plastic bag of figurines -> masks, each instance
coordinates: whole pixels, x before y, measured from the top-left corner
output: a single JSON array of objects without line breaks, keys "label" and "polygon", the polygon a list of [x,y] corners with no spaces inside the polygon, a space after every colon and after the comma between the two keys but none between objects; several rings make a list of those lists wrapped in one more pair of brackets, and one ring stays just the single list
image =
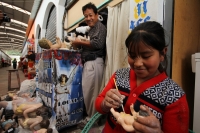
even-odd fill
[{"label": "plastic bag of figurines", "polygon": [[55,126],[56,122],[56,119],[52,119],[54,118],[52,116],[49,120],[49,117],[45,114],[41,114],[39,115],[34,118],[23,119],[19,118],[19,133],[58,133],[58,132]]},{"label": "plastic bag of figurines", "polygon": [[[30,103],[28,104],[24,103],[19,105],[13,104],[13,110],[16,116],[18,116],[19,129],[19,133],[27,133],[48,131],[48,133],[53,133],[53,128],[49,128],[50,122],[49,118],[51,117],[51,110],[50,108],[45,106],[41,103]],[[54,133],[56,131],[55,129]]]},{"label": "plastic bag of figurines", "polygon": [[[48,107],[44,106],[42,101],[40,97],[30,97],[29,94],[25,93],[20,95],[8,93],[12,97],[12,101],[0,101],[0,108],[1,108],[0,112],[0,116],[7,113],[4,112],[14,111],[13,112],[13,116],[4,116],[1,122],[2,126],[2,130],[5,132],[11,132],[16,133],[14,132],[21,133],[31,133],[36,131],[39,130],[38,132],[48,131],[48,132],[57,132],[54,125],[54,127],[55,131],[52,129],[54,128],[49,128],[50,123],[49,119],[51,116],[51,112],[52,110]],[[19,125],[17,129],[19,130],[14,129],[18,126],[15,123],[15,121],[18,121]],[[12,120],[14,118],[17,120]]]},{"label": "plastic bag of figurines", "polygon": [[23,95],[24,93],[29,94],[29,95],[31,98],[36,89],[36,86],[35,79],[30,79],[28,80],[23,80],[25,81],[21,82],[20,91],[17,92],[18,95],[22,95],[21,94]]}]

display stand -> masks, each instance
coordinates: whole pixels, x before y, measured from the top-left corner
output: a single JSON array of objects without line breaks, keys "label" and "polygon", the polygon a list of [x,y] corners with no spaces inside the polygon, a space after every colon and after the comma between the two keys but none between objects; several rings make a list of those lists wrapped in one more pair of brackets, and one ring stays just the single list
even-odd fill
[{"label": "display stand", "polygon": [[60,50],[49,50],[42,53],[36,54],[36,79],[37,95],[42,98],[46,106],[51,107],[53,116],[56,120],[56,125],[57,130],[59,130],[70,126],[75,125],[83,118],[83,108],[84,102],[83,104],[82,84],[81,86],[82,78],[82,68],[83,68],[81,60],[81,55],[78,51]]}]

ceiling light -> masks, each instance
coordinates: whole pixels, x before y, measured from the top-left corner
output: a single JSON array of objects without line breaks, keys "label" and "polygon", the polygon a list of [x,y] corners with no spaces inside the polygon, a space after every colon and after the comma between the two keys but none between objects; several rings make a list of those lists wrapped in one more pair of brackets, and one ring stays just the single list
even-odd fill
[{"label": "ceiling light", "polygon": [[28,27],[28,24],[22,22],[12,19],[11,18],[11,22],[14,23],[25,26],[26,27]]},{"label": "ceiling light", "polygon": [[5,26],[10,26],[10,23],[6,22],[4,22]]},{"label": "ceiling light", "polygon": [[[13,28],[9,27],[4,27],[7,29],[14,30],[22,33],[25,34],[27,32]],[[0,28],[5,28],[2,26],[0,26]]]},{"label": "ceiling light", "polygon": [[[5,37],[0,37],[0,42],[4,41],[3,42],[6,40],[11,39],[8,37],[9,38]],[[16,38],[15,37],[15,42],[18,41],[22,42],[24,41]]]},{"label": "ceiling light", "polygon": [[[14,35],[16,34],[6,33],[9,35],[16,36],[16,37],[25,38],[24,36]],[[0,32],[0,34],[7,34],[3,32],[2,32]]]},{"label": "ceiling light", "polygon": [[23,13],[26,14],[30,15],[31,13],[28,11],[23,9],[9,4],[2,2],[0,2],[0,5],[14,9]]},{"label": "ceiling light", "polygon": [[11,42],[14,42],[14,39],[12,38],[10,38]]}]

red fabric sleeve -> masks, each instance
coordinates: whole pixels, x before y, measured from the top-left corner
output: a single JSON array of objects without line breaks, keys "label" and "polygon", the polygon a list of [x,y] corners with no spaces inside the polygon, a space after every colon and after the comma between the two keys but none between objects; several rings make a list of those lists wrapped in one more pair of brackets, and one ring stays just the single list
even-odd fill
[{"label": "red fabric sleeve", "polygon": [[98,112],[102,114],[103,114],[107,113],[103,111],[101,107],[101,104],[104,99],[107,92],[108,91],[111,89],[115,88],[115,84],[114,83],[113,78],[115,78],[115,72],[111,77],[108,83],[101,93],[99,94],[95,101],[95,107]]},{"label": "red fabric sleeve", "polygon": [[189,125],[189,110],[186,98],[186,95],[185,95],[179,99],[179,100],[172,104],[166,107],[166,108],[163,115],[163,122],[162,129],[164,133],[188,133]]}]

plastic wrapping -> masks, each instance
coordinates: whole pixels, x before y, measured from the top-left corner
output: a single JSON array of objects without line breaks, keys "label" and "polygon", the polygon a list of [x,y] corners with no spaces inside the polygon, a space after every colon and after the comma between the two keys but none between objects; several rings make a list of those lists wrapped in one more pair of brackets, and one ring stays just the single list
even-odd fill
[{"label": "plastic wrapping", "polygon": [[17,93],[19,97],[20,96],[25,93],[29,94],[29,95],[31,98],[36,89],[36,84],[34,79],[29,79],[31,80],[25,80],[22,82],[21,83],[20,89]]}]

